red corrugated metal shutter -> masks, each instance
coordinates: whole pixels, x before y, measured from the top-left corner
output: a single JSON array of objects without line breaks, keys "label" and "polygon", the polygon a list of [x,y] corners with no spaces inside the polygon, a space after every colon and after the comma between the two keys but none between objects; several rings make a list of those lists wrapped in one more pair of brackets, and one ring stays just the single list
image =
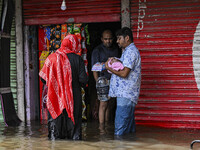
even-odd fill
[{"label": "red corrugated metal shutter", "polygon": [[120,21],[120,11],[121,1],[119,0],[91,0],[87,1],[81,0],[66,0],[66,4],[67,8],[64,12],[60,9],[62,1],[62,0],[57,1],[53,0],[24,0],[23,3],[23,15],[25,23],[25,25],[49,24],[60,24],[72,22],[75,23],[79,23],[100,22],[113,22]]},{"label": "red corrugated metal shutter", "polygon": [[139,50],[140,50],[142,62],[142,82],[140,99],[136,109],[136,122],[139,124],[144,124],[161,126],[165,127],[192,128],[200,128],[200,48],[200,0],[162,0],[164,1],[156,0],[131,0],[131,22],[134,35],[134,41]]}]

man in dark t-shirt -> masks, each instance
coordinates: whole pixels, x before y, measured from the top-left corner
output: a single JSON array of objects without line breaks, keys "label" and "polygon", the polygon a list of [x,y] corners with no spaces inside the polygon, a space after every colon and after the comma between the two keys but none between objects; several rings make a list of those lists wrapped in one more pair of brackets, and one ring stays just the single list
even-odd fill
[{"label": "man in dark t-shirt", "polygon": [[[102,40],[102,44],[98,45],[93,51],[92,53],[91,64],[92,66],[98,62],[101,63],[105,63],[108,59],[110,57],[120,57],[120,56],[119,52],[118,47],[113,45],[113,35],[111,31],[110,30],[106,30],[102,33],[101,42]],[[108,100],[100,101],[99,110],[99,118],[100,128],[104,128],[104,123],[108,121],[109,121],[109,98]],[[109,81],[111,77],[111,74],[106,71],[108,70],[106,70],[99,72],[93,71],[93,75],[96,82],[97,81],[99,77],[106,77]]]}]

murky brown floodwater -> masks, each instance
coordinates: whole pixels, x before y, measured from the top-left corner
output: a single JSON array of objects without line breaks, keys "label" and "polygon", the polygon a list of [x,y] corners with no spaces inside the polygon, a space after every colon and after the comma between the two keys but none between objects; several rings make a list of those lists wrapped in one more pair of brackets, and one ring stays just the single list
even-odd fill
[{"label": "murky brown floodwater", "polygon": [[[61,140],[51,141],[47,139],[48,132],[47,125],[34,122],[26,126],[22,125],[18,127],[5,127],[4,123],[0,122],[0,150],[62,150],[66,149],[75,150],[107,150],[111,149],[118,150],[176,150],[189,150],[191,141],[195,140],[200,139],[200,130],[172,129],[168,129],[155,127],[143,126],[137,126],[137,130],[136,134],[132,134],[117,138],[113,136],[113,132],[114,128],[112,125],[107,126],[105,134],[100,134],[100,131],[98,129],[98,123],[95,122],[83,123],[83,141],[77,141]],[[200,144],[195,142],[194,149],[200,149]]]}]

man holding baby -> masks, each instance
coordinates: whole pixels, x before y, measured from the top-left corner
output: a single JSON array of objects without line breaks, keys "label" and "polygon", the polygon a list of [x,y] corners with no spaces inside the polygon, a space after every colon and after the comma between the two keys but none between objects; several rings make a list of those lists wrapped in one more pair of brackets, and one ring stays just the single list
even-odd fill
[{"label": "man holding baby", "polygon": [[121,70],[117,70],[112,68],[109,63],[110,61],[115,62],[113,57],[110,58],[106,61],[105,66],[108,71],[112,72],[112,76],[110,81],[109,96],[112,97],[116,97],[117,99],[117,105],[115,117],[115,135],[121,135],[129,133],[135,132],[135,118],[134,114],[135,106],[137,103],[139,96],[141,80],[141,59],[140,54],[133,42],[133,37],[132,32],[130,28],[124,27],[116,32],[117,40],[117,42],[119,46],[122,50],[122,55],[120,59],[119,59],[123,65],[124,68]]}]

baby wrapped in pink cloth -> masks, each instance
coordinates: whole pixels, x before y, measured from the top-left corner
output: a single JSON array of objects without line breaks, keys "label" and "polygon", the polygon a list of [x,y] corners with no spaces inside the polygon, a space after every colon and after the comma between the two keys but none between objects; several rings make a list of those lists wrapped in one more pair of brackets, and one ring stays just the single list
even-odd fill
[{"label": "baby wrapped in pink cloth", "polygon": [[[115,58],[111,58],[108,62],[108,67],[112,68],[112,69],[117,71],[125,69],[124,68],[124,67],[122,63],[119,59]],[[108,70],[109,73],[113,73],[111,72]]]}]

